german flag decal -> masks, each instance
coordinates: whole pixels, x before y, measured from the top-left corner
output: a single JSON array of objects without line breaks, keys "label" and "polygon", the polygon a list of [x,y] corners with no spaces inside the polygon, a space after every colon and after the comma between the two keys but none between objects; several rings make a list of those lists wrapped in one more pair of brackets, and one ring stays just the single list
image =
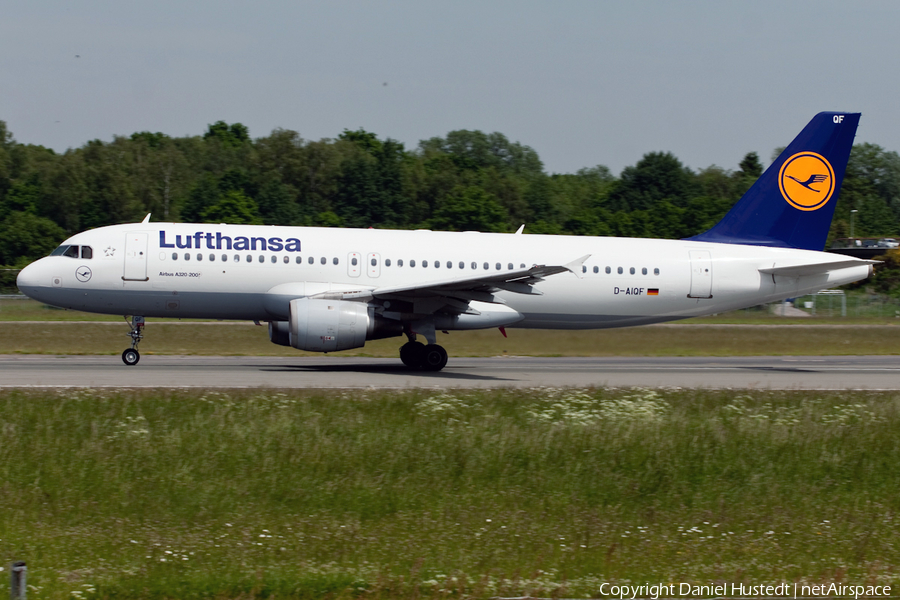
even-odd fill
[{"label": "german flag decal", "polygon": [[647,293],[648,296],[658,296],[659,294],[659,289],[657,288],[648,288]]}]

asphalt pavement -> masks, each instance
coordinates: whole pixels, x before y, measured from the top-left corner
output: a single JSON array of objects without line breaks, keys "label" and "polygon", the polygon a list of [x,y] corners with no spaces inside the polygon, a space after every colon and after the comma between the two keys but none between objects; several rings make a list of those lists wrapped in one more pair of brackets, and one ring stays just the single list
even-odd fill
[{"label": "asphalt pavement", "polygon": [[634,387],[734,388],[745,389],[900,390],[900,356],[731,357],[645,357],[551,358],[525,357],[451,358],[447,367],[438,373],[408,371],[398,359],[325,357],[304,358],[143,355],[138,366],[126,367],[118,356],[0,355],[0,387],[66,387],[205,388],[265,387],[278,388],[384,388],[590,387],[595,386]]}]

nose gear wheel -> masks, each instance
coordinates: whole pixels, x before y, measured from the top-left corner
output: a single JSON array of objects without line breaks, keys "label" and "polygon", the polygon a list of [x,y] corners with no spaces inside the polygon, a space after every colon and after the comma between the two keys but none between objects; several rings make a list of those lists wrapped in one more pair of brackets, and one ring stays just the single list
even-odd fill
[{"label": "nose gear wheel", "polygon": [[143,316],[133,316],[130,323],[131,331],[127,334],[132,340],[131,348],[125,350],[122,354],[123,363],[129,366],[134,366],[139,362],[140,356],[137,347],[143,337],[143,329],[145,324]]}]

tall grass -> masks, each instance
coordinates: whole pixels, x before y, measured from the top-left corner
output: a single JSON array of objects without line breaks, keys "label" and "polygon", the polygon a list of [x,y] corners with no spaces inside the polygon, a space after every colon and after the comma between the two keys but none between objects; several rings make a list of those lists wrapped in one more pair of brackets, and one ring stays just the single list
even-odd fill
[{"label": "tall grass", "polygon": [[894,394],[859,393],[643,391],[538,389],[522,391],[456,392],[209,392],[3,391],[0,400],[0,560],[27,559],[40,598],[143,597],[147,598],[376,596],[519,595],[526,594],[595,595],[603,581],[843,581],[896,583],[900,469],[900,397]]}]

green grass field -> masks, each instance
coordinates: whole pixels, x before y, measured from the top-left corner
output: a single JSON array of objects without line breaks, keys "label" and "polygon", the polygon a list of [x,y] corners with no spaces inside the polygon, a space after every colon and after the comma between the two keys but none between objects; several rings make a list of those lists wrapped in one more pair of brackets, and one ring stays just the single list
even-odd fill
[{"label": "green grass field", "polygon": [[[438,334],[439,343],[445,346],[451,356],[490,356],[505,355],[548,356],[711,356],[900,354],[900,319],[847,318],[785,319],[760,311],[740,311],[730,314],[690,320],[675,325],[584,331],[565,331],[508,329],[508,338],[504,338],[496,329]],[[0,354],[118,354],[129,345],[128,326],[122,318],[53,309],[29,300],[0,300]],[[299,356],[310,354],[269,343],[266,327],[256,327],[247,322],[185,321],[174,322],[148,319],[145,340],[139,348],[145,354]],[[336,356],[396,357],[403,338],[369,341],[363,348],[332,354]]]},{"label": "green grass field", "polygon": [[[587,331],[507,330],[508,338],[504,338],[496,329],[438,334],[438,342],[445,346],[451,357],[513,355],[544,356],[703,356],[900,354],[900,327],[860,325],[846,327],[795,325],[790,326],[750,325],[705,325],[657,326]],[[139,348],[143,354],[302,356],[311,354],[272,344],[265,328],[245,323],[150,323],[145,327],[145,339]],[[21,322],[0,322],[0,354],[118,354],[131,344],[126,323],[78,322],[41,323]],[[396,357],[404,337],[367,342],[363,348],[331,354],[335,357],[348,356]]]},{"label": "green grass field", "polygon": [[422,598],[520,596],[595,597],[602,582],[742,582],[754,584],[788,581],[898,584],[900,526],[900,395],[883,393],[633,391],[537,389],[524,391],[367,393],[273,392],[2,391],[0,404],[0,558],[27,560],[36,598]]}]

